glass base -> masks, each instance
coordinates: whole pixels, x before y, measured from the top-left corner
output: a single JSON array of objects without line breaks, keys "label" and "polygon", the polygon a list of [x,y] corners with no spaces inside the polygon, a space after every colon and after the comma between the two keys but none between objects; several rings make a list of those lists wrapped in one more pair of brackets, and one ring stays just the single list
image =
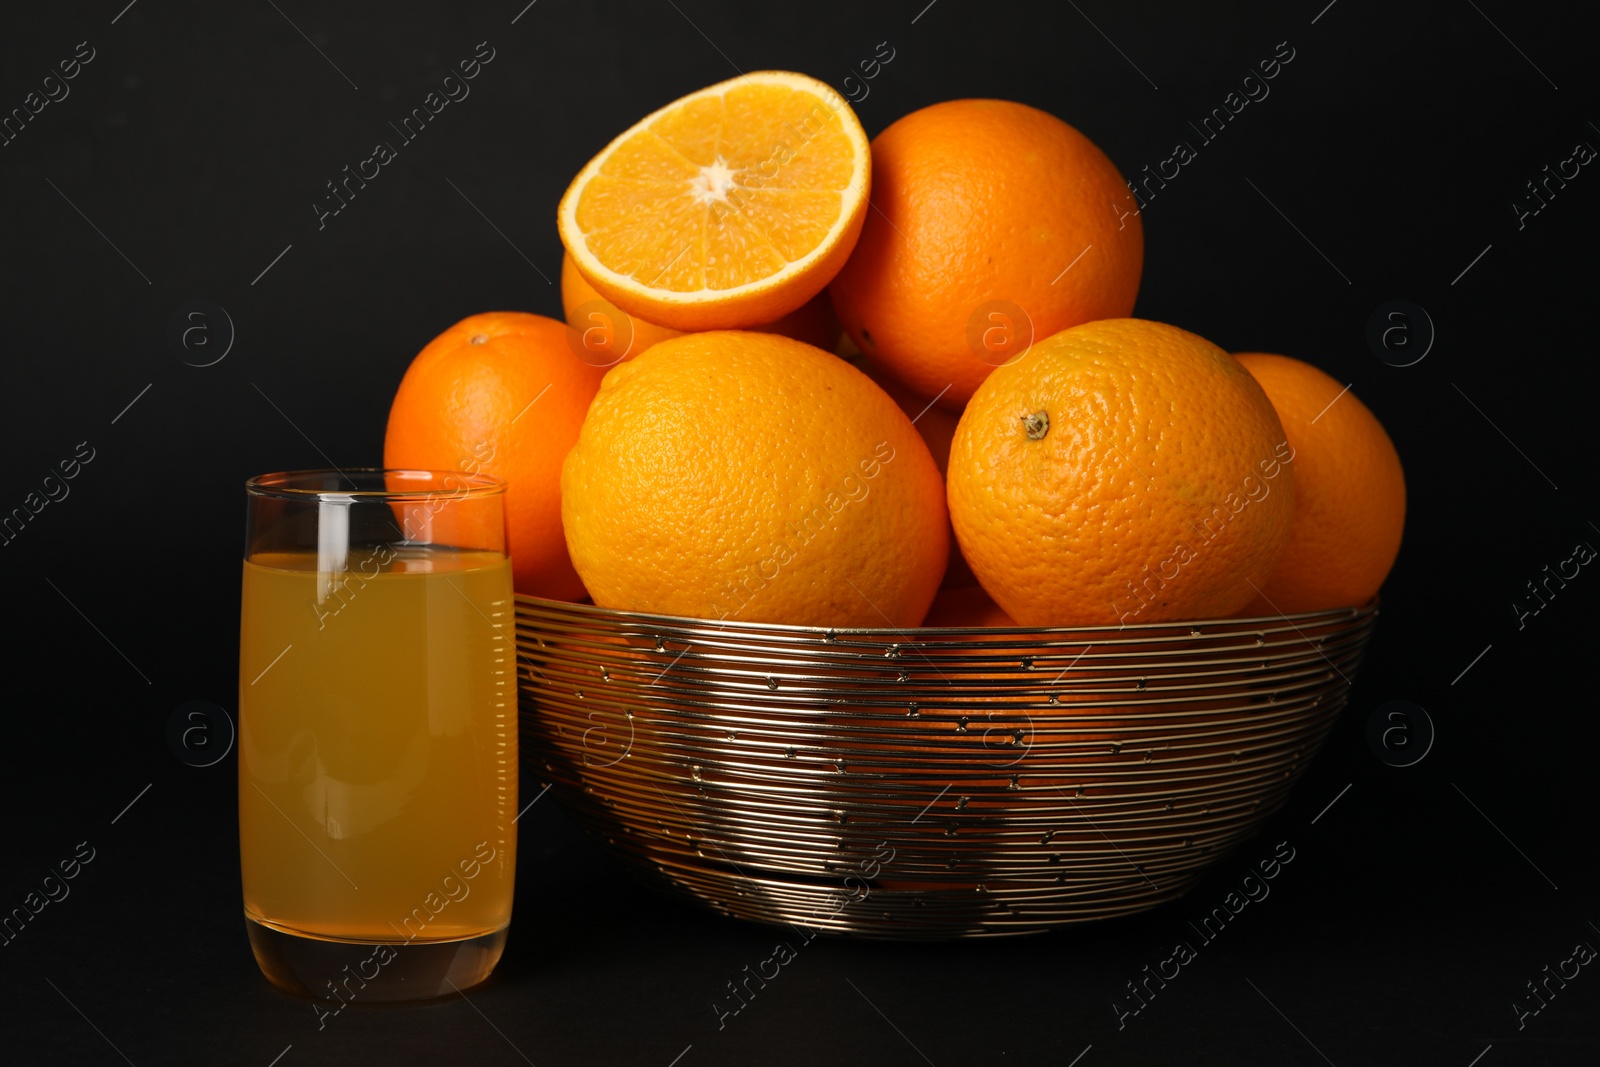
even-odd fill
[{"label": "glass base", "polygon": [[502,956],[509,928],[471,938],[443,941],[385,943],[327,939],[270,926],[246,916],[247,931],[254,956],[264,975],[278,987],[295,994],[342,1005],[424,1001],[465,991],[487,979]]}]

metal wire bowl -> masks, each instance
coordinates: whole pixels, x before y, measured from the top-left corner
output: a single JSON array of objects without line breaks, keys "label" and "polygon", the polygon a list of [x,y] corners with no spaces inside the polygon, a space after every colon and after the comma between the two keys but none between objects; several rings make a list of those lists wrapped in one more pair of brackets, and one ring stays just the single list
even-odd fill
[{"label": "metal wire bowl", "polygon": [[714,622],[622,612],[520,596],[516,598],[522,738],[532,768],[572,813],[650,884],[740,918],[878,938],[929,939],[1026,933],[1145,910],[1183,894],[1206,868],[1277,809],[1338,716],[1377,618],[1377,605],[1292,616],[1103,628],[847,630]]}]

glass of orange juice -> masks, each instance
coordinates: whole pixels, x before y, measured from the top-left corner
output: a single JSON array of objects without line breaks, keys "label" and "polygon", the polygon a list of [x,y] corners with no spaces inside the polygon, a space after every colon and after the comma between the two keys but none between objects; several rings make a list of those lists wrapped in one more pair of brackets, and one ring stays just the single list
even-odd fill
[{"label": "glass of orange juice", "polygon": [[513,904],[518,762],[514,615],[503,506],[504,482],[478,474],[408,470],[328,470],[269,474],[249,480],[240,649],[239,752],[240,849],[246,926],[254,955],[267,978],[286,990],[316,998],[321,1025],[351,1003],[425,999],[469,988],[487,978],[503,953]]}]

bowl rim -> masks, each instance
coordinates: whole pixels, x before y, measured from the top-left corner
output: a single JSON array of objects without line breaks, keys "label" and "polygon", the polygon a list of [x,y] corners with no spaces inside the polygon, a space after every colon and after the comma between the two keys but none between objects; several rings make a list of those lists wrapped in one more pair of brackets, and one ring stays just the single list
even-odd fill
[{"label": "bowl rim", "polygon": [[664,629],[817,638],[825,640],[843,636],[879,639],[897,638],[904,644],[909,635],[922,634],[941,636],[954,634],[1025,635],[1054,635],[1074,637],[1112,633],[1146,634],[1184,628],[1210,627],[1246,631],[1286,623],[1298,630],[1298,623],[1321,626],[1353,620],[1380,611],[1380,594],[1375,594],[1362,604],[1313,611],[1257,616],[1234,616],[1118,624],[1042,627],[921,627],[833,627],[767,622],[722,623],[712,619],[607,608],[590,603],[556,600],[517,592],[513,596],[514,606],[524,606],[547,613],[565,613],[637,623]]}]

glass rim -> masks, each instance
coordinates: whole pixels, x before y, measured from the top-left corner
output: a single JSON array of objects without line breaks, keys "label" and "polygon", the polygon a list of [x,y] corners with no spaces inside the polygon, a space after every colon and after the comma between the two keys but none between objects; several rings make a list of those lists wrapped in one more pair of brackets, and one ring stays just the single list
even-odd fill
[{"label": "glass rim", "polygon": [[[504,480],[490,475],[456,470],[437,470],[421,468],[351,467],[347,468],[314,468],[273,472],[246,479],[246,494],[256,497],[305,502],[317,501],[354,500],[397,502],[423,502],[445,498],[454,500],[483,498],[503,494],[508,486]],[[385,483],[391,475],[410,476],[429,483],[417,488],[394,488]],[[317,479],[323,482],[340,477],[356,488],[334,489],[295,483]]]}]

